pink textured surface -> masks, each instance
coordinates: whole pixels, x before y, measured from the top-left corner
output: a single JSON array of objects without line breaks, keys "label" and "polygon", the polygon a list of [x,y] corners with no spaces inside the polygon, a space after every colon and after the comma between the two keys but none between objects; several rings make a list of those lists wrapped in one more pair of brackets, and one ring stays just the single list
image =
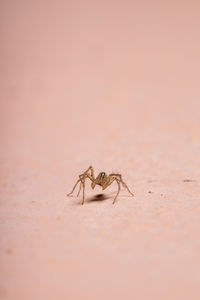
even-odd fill
[{"label": "pink textured surface", "polygon": [[[182,299],[200,299],[200,141],[199,137],[200,127],[200,38],[199,4],[195,1],[186,2],[172,1],[131,1],[19,1],[1,1],[1,48],[1,168],[0,251],[1,263],[0,298],[12,300],[113,299]],[[111,205],[116,185],[105,191],[109,198],[104,201],[89,201],[92,195],[102,191],[98,189],[93,192],[87,185],[87,200],[84,206],[79,205],[81,199],[66,197],[66,193],[70,191],[79,173],[85,170],[91,163],[97,173],[117,171],[122,173],[126,182],[135,193],[135,198],[130,198],[123,190],[115,206]]]}]

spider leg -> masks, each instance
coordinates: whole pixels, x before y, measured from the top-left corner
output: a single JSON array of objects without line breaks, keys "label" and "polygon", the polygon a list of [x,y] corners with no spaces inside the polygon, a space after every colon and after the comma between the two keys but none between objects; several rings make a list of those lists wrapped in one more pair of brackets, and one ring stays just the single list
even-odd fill
[{"label": "spider leg", "polygon": [[[92,166],[90,166],[85,172],[79,175],[79,178],[73,188],[71,192],[66,195],[69,196],[74,192],[74,191],[79,182],[80,182],[80,185],[79,190],[77,196],[78,197],[80,193],[82,186],[83,188],[83,199],[82,204],[84,204],[85,196],[85,182],[86,178],[89,178],[93,183],[95,179],[94,174],[94,170]],[[90,170],[90,174],[89,172]]]},{"label": "spider leg", "polygon": [[66,195],[69,196],[74,192],[74,191],[76,187],[81,180],[80,178],[78,181],[77,179],[77,181],[73,188],[71,192]]},{"label": "spider leg", "polygon": [[80,181],[79,193],[78,191],[77,198],[79,195],[81,190],[82,184]]},{"label": "spider leg", "polygon": [[84,180],[83,187],[83,195],[82,206],[84,204],[85,196],[85,182]]},{"label": "spider leg", "polygon": [[[95,178],[94,175],[94,170],[92,166],[90,166],[83,174],[79,175],[81,182],[80,188],[78,194],[78,196],[81,190],[81,186],[83,186],[83,196],[82,205],[84,204],[85,196],[85,182],[86,178],[88,178],[93,182]],[[89,175],[89,170],[92,173],[90,174]]]},{"label": "spider leg", "polygon": [[132,196],[134,196],[134,195],[130,190],[126,184],[125,182],[121,181],[123,186],[125,187]]},{"label": "spider leg", "polygon": [[122,179],[122,178],[121,174],[110,174],[110,176],[115,176],[119,177],[119,179],[122,184],[128,191],[133,197],[134,195],[130,190],[127,185]]},{"label": "spider leg", "polygon": [[[83,176],[87,175],[91,180],[92,182],[94,179],[94,170],[92,166],[90,166],[83,174],[79,175],[79,178],[81,179],[77,180],[77,181],[73,188],[71,192],[67,194],[67,196],[71,195],[74,191],[77,185],[80,181],[82,181]],[[91,171],[91,174],[90,174],[87,172]],[[80,185],[80,189],[81,191],[81,183]],[[80,191],[79,191],[78,196],[80,192]]]},{"label": "spider leg", "polygon": [[[94,180],[94,170],[92,166],[91,166],[81,175],[87,174],[90,179],[93,180]],[[88,173],[90,170],[91,174]]]},{"label": "spider leg", "polygon": [[83,189],[83,195],[82,206],[84,204],[85,196],[85,181],[86,177],[85,175],[82,181]]},{"label": "spider leg", "polygon": [[90,174],[85,173],[80,175],[79,175],[81,183],[78,195],[79,195],[80,191],[81,191],[81,187],[83,187],[83,196],[82,205],[84,204],[85,196],[85,182],[86,178],[89,178],[92,182],[93,180],[90,175]]},{"label": "spider leg", "polygon": [[118,190],[116,195],[114,199],[112,204],[114,204],[117,198],[120,191],[120,182],[116,177],[115,179],[118,185]]}]

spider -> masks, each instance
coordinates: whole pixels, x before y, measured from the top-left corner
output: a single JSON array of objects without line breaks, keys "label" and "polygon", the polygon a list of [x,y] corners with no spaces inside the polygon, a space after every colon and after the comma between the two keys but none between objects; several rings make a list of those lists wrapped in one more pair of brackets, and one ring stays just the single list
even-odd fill
[{"label": "spider", "polygon": [[113,205],[114,204],[117,198],[120,191],[120,183],[125,187],[132,196],[134,196],[134,195],[129,189],[125,182],[123,180],[121,174],[119,174],[111,173],[110,175],[106,175],[106,173],[104,172],[99,173],[99,175],[95,178],[94,174],[94,170],[92,166],[90,166],[85,172],[79,175],[79,178],[74,186],[72,190],[67,196],[70,196],[74,191],[79,182],[80,184],[79,190],[77,196],[78,197],[79,196],[81,189],[82,186],[83,190],[83,196],[82,205],[84,204],[85,196],[85,182],[86,178],[88,178],[92,181],[91,186],[93,190],[97,184],[98,185],[102,186],[103,191],[115,181],[117,182],[118,186],[118,190],[116,195],[113,201]]}]

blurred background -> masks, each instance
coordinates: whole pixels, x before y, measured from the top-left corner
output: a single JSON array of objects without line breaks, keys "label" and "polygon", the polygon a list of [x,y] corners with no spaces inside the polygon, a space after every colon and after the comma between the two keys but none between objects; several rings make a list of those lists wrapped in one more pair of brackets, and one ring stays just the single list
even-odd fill
[{"label": "blurred background", "polygon": [[[70,299],[200,299],[199,215],[200,211],[199,193],[200,141],[199,137],[200,121],[200,20],[199,16],[200,4],[196,1],[142,1],[39,0],[0,0],[0,117],[1,147],[0,154],[1,176],[0,180],[1,198],[1,237],[0,250],[1,262],[0,299],[47,299],[51,300]],[[89,201],[95,193],[87,186],[86,206],[79,206],[81,198],[67,198],[66,193],[70,191],[77,178],[89,165],[93,165],[96,174],[101,171],[122,173],[128,185],[135,193],[135,198],[126,197],[126,191],[122,192],[115,206],[110,205],[117,186],[110,187],[106,201]],[[101,192],[97,187],[96,193]]]}]

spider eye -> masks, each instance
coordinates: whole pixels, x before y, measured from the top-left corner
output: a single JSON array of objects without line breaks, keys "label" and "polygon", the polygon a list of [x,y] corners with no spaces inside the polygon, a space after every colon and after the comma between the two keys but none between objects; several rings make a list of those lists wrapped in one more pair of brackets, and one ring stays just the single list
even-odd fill
[{"label": "spider eye", "polygon": [[101,174],[103,178],[105,176],[105,172],[103,172]]}]

